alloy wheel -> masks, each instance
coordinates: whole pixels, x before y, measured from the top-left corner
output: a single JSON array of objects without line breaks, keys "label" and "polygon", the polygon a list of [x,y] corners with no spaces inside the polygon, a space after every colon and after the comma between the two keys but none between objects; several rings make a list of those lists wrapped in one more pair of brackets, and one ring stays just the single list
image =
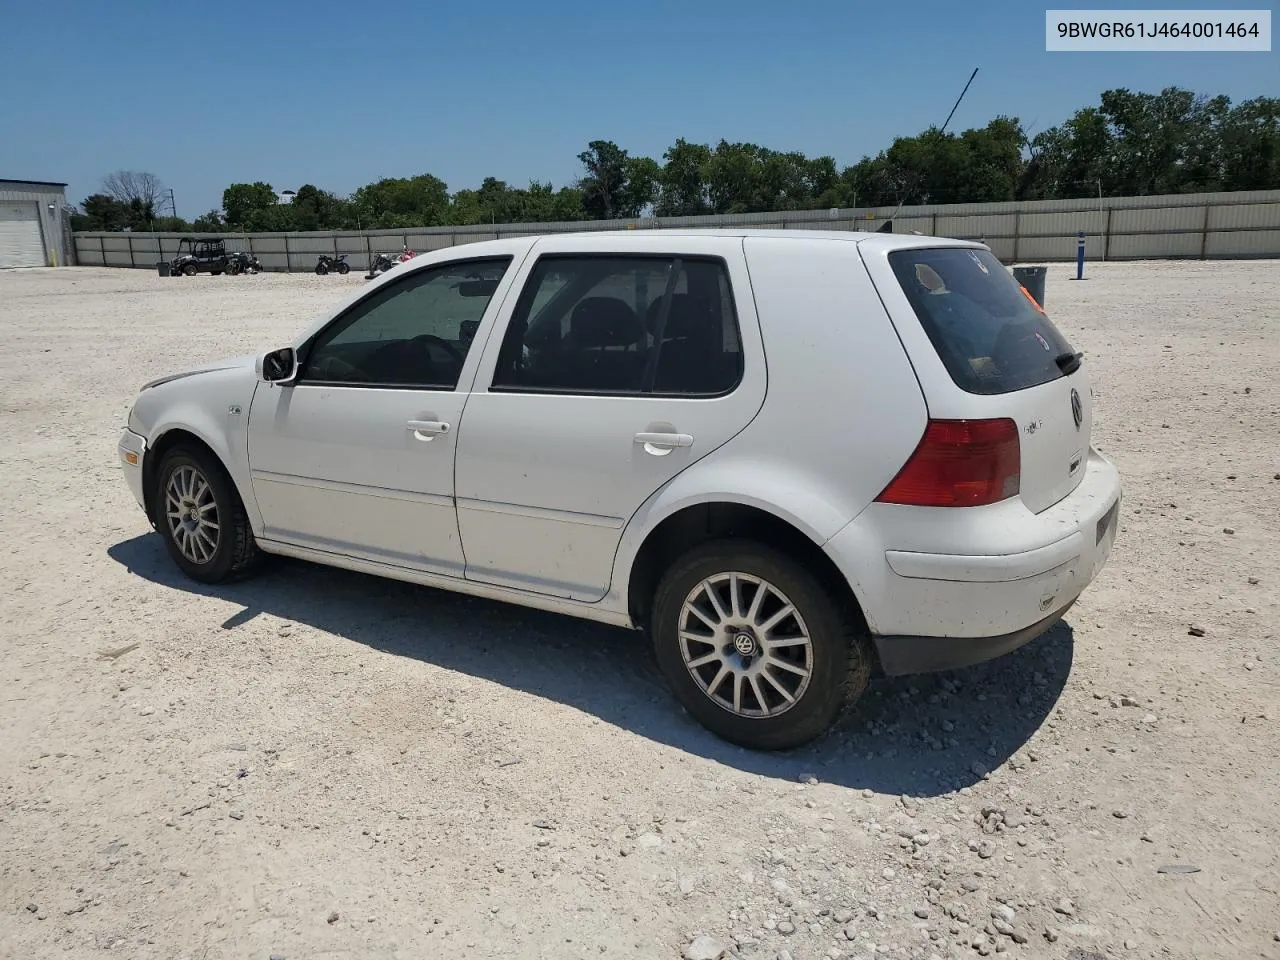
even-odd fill
[{"label": "alloy wheel", "polygon": [[172,539],[184,557],[196,564],[207,564],[217,552],[221,534],[217,504],[211,485],[197,468],[184,464],[173,469],[165,489],[165,503],[166,517]]},{"label": "alloy wheel", "polygon": [[688,594],[682,606],[678,624],[680,651],[687,669],[701,690],[718,706],[738,716],[760,718],[780,716],[797,703],[809,687],[815,655],[809,630],[797,608],[779,589],[762,578],[741,572],[724,572],[703,580]]}]

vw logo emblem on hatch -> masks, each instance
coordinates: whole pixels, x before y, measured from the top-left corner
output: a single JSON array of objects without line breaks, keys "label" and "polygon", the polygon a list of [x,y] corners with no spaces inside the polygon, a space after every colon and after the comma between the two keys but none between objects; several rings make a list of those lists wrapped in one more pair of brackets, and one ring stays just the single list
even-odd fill
[{"label": "vw logo emblem on hatch", "polygon": [[1081,398],[1077,390],[1073,388],[1070,393],[1071,410],[1075,426],[1078,432],[1081,427],[1083,419],[1083,407]]}]

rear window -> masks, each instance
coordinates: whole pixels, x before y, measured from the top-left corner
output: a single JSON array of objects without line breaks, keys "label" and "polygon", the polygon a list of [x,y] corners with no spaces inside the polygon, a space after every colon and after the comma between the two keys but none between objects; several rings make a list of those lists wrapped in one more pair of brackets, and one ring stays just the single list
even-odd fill
[{"label": "rear window", "polygon": [[955,383],[965,391],[977,394],[1001,394],[1036,386],[1064,376],[1057,359],[1073,352],[1069,343],[990,251],[954,247],[900,250],[889,255],[890,263],[920,322]]}]

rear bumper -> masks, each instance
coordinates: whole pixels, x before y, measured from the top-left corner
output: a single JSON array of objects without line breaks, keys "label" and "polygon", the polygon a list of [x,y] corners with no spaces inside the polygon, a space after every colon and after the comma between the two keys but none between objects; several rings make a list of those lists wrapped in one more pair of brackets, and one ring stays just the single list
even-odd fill
[{"label": "rear bumper", "polygon": [[846,576],[860,602],[887,673],[923,672],[972,664],[1010,651],[1050,628],[1099,574],[1109,555],[1115,537],[1122,492],[1118,473],[1106,457],[1091,451],[1083,480],[1065,500],[1036,515],[1015,498],[989,507],[926,509],[874,504],[824,545],[827,553]]},{"label": "rear bumper", "polygon": [[1044,619],[1024,628],[1001,636],[982,638],[966,638],[895,636],[874,637],[883,673],[890,676],[908,675],[956,669],[987,661],[1010,652],[1041,636],[1059,622],[1075,602],[1075,597],[1062,608]]},{"label": "rear bumper", "polygon": [[118,443],[118,450],[126,482],[139,504],[145,511],[145,498],[143,486],[143,466],[147,444],[146,439],[125,428]]}]

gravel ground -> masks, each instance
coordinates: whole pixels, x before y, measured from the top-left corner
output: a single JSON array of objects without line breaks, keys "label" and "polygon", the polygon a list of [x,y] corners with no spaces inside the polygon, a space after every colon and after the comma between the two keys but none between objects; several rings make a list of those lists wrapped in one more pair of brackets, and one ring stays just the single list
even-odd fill
[{"label": "gravel ground", "polygon": [[1086,283],[1067,282],[1069,266],[1050,268],[1049,311],[1087,357],[1097,391],[1097,444],[1117,460],[1127,486],[1121,532],[1108,568],[1067,618],[1045,638],[996,662],[952,674],[877,682],[847,723],[818,745],[781,757],[727,747],[683,716],[662,687],[636,634],[292,561],[230,588],[203,588],[179,578],[122,481],[114,447],[136,388],[147,379],[205,360],[277,345],[362,279],[273,275],[166,280],[149,273],[84,268],[0,273],[0,400],[3,410],[0,612],[0,957],[31,958],[116,954],[132,958],[517,957],[757,958],[1018,956],[1094,960],[1099,957],[1280,957],[1280,747],[1276,635],[1280,598],[1280,266],[1278,262],[1094,265]]}]

